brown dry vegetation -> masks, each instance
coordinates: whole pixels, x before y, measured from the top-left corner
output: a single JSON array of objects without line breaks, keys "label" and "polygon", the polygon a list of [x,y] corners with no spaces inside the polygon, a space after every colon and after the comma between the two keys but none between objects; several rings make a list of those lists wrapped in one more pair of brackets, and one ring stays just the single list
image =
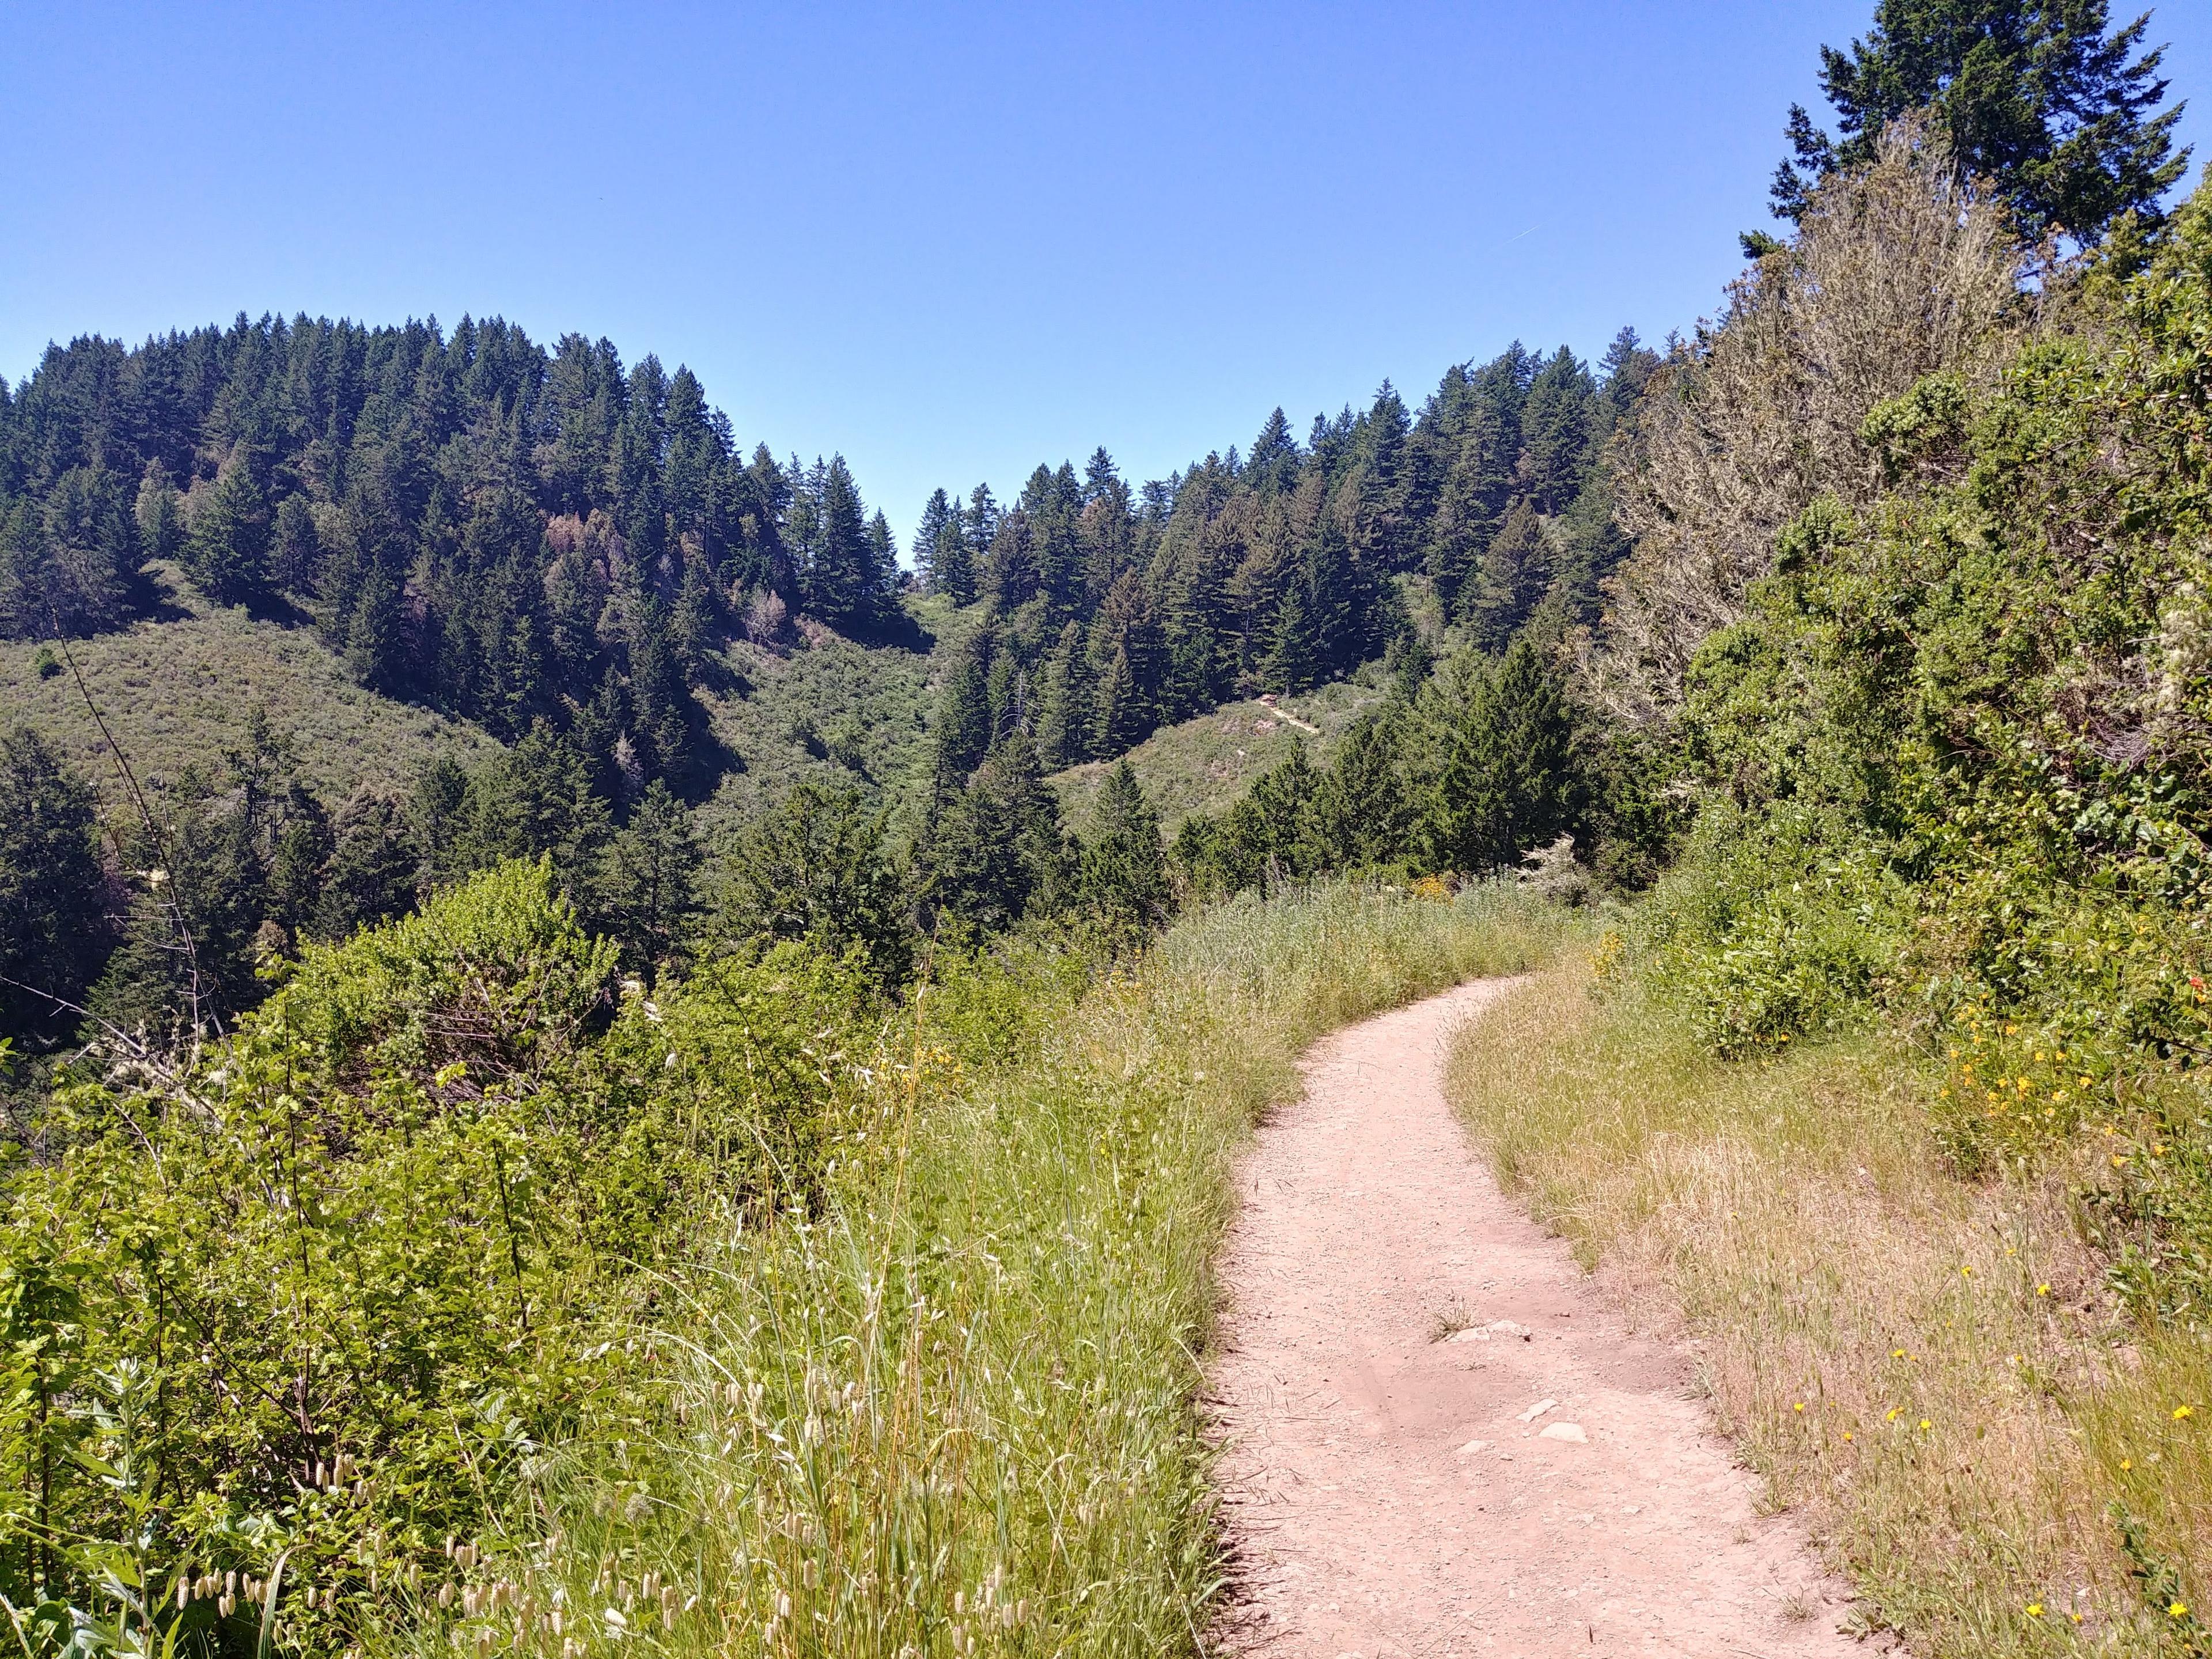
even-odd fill
[{"label": "brown dry vegetation", "polygon": [[1638,547],[1609,582],[1604,647],[1588,665],[1592,689],[1609,711],[1644,725],[1674,709],[1691,654],[1711,631],[1741,619],[1747,586],[1772,568],[1778,534],[1823,492],[1857,507],[1869,503],[1886,484],[1876,454],[1861,434],[1869,410],[1931,374],[1948,371],[1972,387],[1992,380],[2028,319],[2020,282],[2023,256],[1996,204],[1952,173],[1949,153],[1921,130],[1902,123],[1886,135],[1876,163],[1817,192],[1797,239],[1752,267],[1731,287],[1722,321],[1662,368],[1618,454],[1617,518]]},{"label": "brown dry vegetation", "polygon": [[[2144,1345],[2102,1285],[2101,1264],[2081,1243],[2069,1190],[2085,1170],[2032,1181],[1957,1179],[1937,1156],[1929,1112],[1938,1080],[1901,1044],[1865,1036],[1753,1065],[1718,1061],[1632,988],[1601,988],[1585,955],[1551,969],[1466,1030],[1451,1060],[1450,1091],[1498,1172],[1645,1322],[1680,1329],[1694,1343],[1717,1413],[1778,1505],[1802,1509],[1832,1563],[1856,1580],[1867,1626],[1898,1628],[1921,1655],[2199,1654],[2203,1633],[2192,1611],[2212,1589],[2211,1381],[2201,1348]],[[2142,1540],[2132,1554],[2123,1542],[2123,1518]]]}]

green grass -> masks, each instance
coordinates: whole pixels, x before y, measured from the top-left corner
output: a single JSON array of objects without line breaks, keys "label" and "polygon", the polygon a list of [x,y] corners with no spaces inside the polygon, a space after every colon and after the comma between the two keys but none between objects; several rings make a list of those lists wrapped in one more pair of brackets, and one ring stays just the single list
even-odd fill
[{"label": "green grass", "polygon": [[[241,608],[211,605],[162,566],[154,574],[167,590],[170,619],[141,622],[125,630],[69,642],[96,703],[143,781],[174,775],[191,763],[216,763],[225,746],[242,744],[252,711],[264,708],[276,733],[292,738],[302,781],[334,805],[362,784],[402,786],[430,756],[444,749],[470,765],[498,747],[480,728],[363,689],[310,629],[255,618]],[[34,665],[43,647],[35,641],[0,641],[0,707],[43,732],[112,802],[120,785],[71,675],[66,671],[42,678]]]},{"label": "green grass", "polygon": [[671,1281],[664,1325],[635,1339],[670,1356],[678,1395],[669,1419],[544,1459],[533,1506],[456,1577],[477,1592],[428,1615],[407,1639],[425,1654],[515,1639],[543,1655],[611,1652],[640,1630],[665,1653],[952,1656],[976,1652],[1150,1656],[1196,1652],[1221,1576],[1197,1388],[1216,1301],[1212,1267],[1232,1203],[1232,1162],[1261,1109],[1294,1089],[1298,1049],[1333,1025],[1476,975],[1524,969],[1548,955],[1564,921],[1513,888],[1485,887],[1435,902],[1337,884],[1264,902],[1248,897],[1187,918],[1144,958],[1086,988],[1048,961],[952,981],[872,1062],[876,1117],[842,1152],[846,1183],[826,1214],[732,1237],[718,1257]]},{"label": "green grass", "polygon": [[[1462,1033],[1451,1061],[1450,1090],[1504,1180],[1654,1324],[1687,1325],[1714,1407],[1777,1505],[1799,1508],[1833,1563],[1856,1581],[1869,1621],[1901,1630],[1919,1656],[2200,1655],[2208,1650],[2197,1609],[2212,1593],[2212,1372],[2202,1333],[2149,1333],[2128,1322],[2081,1234],[2073,1193],[2090,1173],[2082,1164],[2033,1178],[1959,1179],[1942,1160],[1930,1115],[1939,1077],[1905,1044],[1875,1032],[1810,1045],[1774,1059],[1724,1063],[1699,1044],[1684,1019],[1616,977],[1595,994],[1589,959],[1575,951]],[[2138,1539],[2131,1555],[2113,1518],[2118,1504]]]},{"label": "green grass", "polygon": [[[1217,813],[1242,797],[1258,776],[1289,757],[1297,743],[1304,741],[1315,764],[1324,764],[1336,738],[1359,713],[1382,702],[1381,691],[1353,682],[1340,682],[1280,701],[1276,708],[1255,701],[1237,702],[1156,732],[1127,757],[1170,834],[1193,812]],[[1109,760],[1067,769],[1049,779],[1072,829],[1088,830],[1097,789],[1115,762]]]},{"label": "green grass", "polygon": [[701,692],[715,736],[738,760],[701,811],[702,827],[711,839],[771,806],[803,779],[857,787],[873,802],[907,815],[927,784],[927,717],[936,700],[934,678],[946,658],[941,648],[923,653],[891,647],[865,647],[823,629],[811,629],[787,651],[768,651],[741,642],[730,646],[724,658],[743,681],[743,692]]}]

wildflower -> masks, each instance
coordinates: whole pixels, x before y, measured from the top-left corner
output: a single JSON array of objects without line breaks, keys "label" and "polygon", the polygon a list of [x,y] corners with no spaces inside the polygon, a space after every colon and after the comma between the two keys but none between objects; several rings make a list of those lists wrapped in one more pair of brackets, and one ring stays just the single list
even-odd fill
[{"label": "wildflower", "polygon": [[2193,1407],[2186,1403],[2176,1407],[2172,1413],[2173,1419],[2177,1421],[2185,1420],[2193,1416]]},{"label": "wildflower", "polygon": [[2123,1458],[2120,1464],[2120,1468],[2123,1472],[2131,1471],[2133,1466],[2131,1458]]},{"label": "wildflower", "polygon": [[1795,1403],[1794,1410],[1798,1413],[1802,1413],[1806,1408],[1802,1401]]},{"label": "wildflower", "polygon": [[2044,1609],[2042,1603],[2032,1601],[2027,1605],[2026,1610],[2029,1617],[2039,1619],[2043,1616]]},{"label": "wildflower", "polygon": [[1971,1266],[1962,1265],[1960,1270],[1961,1276],[1970,1278],[1972,1271]]},{"label": "wildflower", "polygon": [[1848,1443],[1852,1441],[1854,1437],[1850,1431],[1847,1431],[1843,1433],[1843,1439]]},{"label": "wildflower", "polygon": [[2179,1619],[2187,1616],[2190,1611],[2186,1604],[2178,1600],[2170,1605],[2168,1611],[2170,1618]]},{"label": "wildflower", "polygon": [[2046,1282],[2038,1283],[2035,1294],[2039,1297],[2047,1297],[2051,1290],[2050,1285]]},{"label": "wildflower", "polygon": [[1929,1419],[1923,1418],[1919,1422],[1918,1427],[1923,1431],[1927,1431],[1932,1428],[1932,1423]]},{"label": "wildflower", "polygon": [[1894,1421],[1901,1413],[1902,1407],[1892,1407],[1886,1416],[1885,1421]]},{"label": "wildflower", "polygon": [[1891,1357],[1894,1359],[1903,1359],[1907,1357],[1905,1350],[1899,1348],[1893,1351]]}]

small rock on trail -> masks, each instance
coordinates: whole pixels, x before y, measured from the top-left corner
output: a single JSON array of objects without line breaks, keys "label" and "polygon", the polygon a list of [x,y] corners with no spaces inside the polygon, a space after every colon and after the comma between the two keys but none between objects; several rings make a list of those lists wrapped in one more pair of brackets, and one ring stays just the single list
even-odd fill
[{"label": "small rock on trail", "polygon": [[[1629,1335],[1587,1283],[1560,1241],[1547,1237],[1504,1197],[1469,1148],[1442,1094],[1439,1074],[1449,1034],[1508,988],[1487,981],[1365,1022],[1318,1044],[1304,1062],[1306,1093],[1262,1127],[1240,1176],[1243,1204],[1224,1261],[1229,1302],[1212,1380],[1225,1450],[1218,1474],[1235,1579],[1216,1641],[1273,1659],[1339,1656],[1760,1656],[1762,1659],[1835,1659],[1867,1651],[1836,1632],[1847,1593],[1811,1559],[1792,1523],[1756,1515],[1754,1480],[1738,1468],[1689,1395],[1690,1365],[1673,1347]],[[1434,1337],[1446,1310],[1464,1328]]]}]

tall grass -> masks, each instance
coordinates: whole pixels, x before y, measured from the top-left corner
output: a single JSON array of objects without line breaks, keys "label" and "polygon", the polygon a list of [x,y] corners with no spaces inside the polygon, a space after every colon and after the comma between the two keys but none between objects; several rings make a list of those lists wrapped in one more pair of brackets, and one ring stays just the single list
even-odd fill
[{"label": "tall grass", "polygon": [[1589,959],[1572,951],[1462,1035],[1451,1060],[1450,1089],[1505,1181],[1651,1319],[1686,1325],[1717,1412],[1780,1505],[1802,1506],[1832,1559],[1857,1581],[1869,1621],[1903,1630],[1919,1655],[2202,1654],[2209,1650],[2197,1610],[2212,1590],[2212,1470],[2206,1351],[2200,1336],[2147,1334],[2126,1321],[2079,1228],[2069,1178],[1960,1180],[1944,1164],[1930,1118],[1937,1079],[1903,1045],[1866,1034],[1772,1060],[1726,1063],[1632,983],[1594,996]]},{"label": "tall grass", "polygon": [[662,1321],[634,1340],[665,1355],[677,1373],[672,1409],[619,1439],[545,1451],[507,1535],[459,1545],[449,1583],[422,1583],[419,1623],[379,1635],[371,1646],[575,1655],[641,1649],[678,1654],[952,1656],[978,1652],[1147,1656],[1196,1650],[1218,1578],[1198,1383],[1214,1304],[1211,1267],[1229,1209],[1231,1160],[1260,1110],[1292,1089],[1298,1048],[1330,1025],[1477,975],[1522,970],[1545,959],[1563,933],[1559,915],[1506,886],[1433,902],[1339,884],[1194,915],[1129,969],[1085,987],[1050,970],[954,981],[896,1031],[875,1069],[872,1115],[841,1149],[842,1180],[826,1212],[731,1237],[715,1259],[670,1279]]}]

